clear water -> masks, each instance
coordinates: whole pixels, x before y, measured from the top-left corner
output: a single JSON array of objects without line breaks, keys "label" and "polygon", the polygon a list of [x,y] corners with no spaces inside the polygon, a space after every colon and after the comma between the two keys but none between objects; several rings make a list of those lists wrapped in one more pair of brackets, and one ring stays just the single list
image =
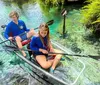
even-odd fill
[{"label": "clear water", "polygon": [[[20,15],[20,19],[21,19],[26,22],[27,27],[31,29],[32,28],[38,27],[40,24],[41,23],[45,21],[46,22],[52,19],[54,19],[54,24],[50,26],[50,31],[54,39],[55,40],[59,42],[63,45],[69,48],[73,47],[74,49],[75,44],[73,43],[77,43],[78,48],[81,48],[85,51],[82,51],[82,53],[91,54],[97,54],[97,50],[95,48],[94,50],[94,45],[92,45],[89,43],[91,42],[87,43],[88,41],[82,40],[85,31],[83,27],[79,22],[79,18],[81,18],[80,13],[80,11],[76,9],[71,10],[71,8],[69,8],[73,6],[65,7],[69,9],[69,10],[68,14],[66,18],[66,26],[68,33],[68,37],[65,39],[63,39],[59,38],[59,35],[56,31],[60,28],[62,28],[62,21],[63,19],[61,15],[60,14],[61,11],[57,11],[56,9],[58,8],[54,7],[56,8],[47,9],[47,11],[44,7],[44,10],[39,4],[35,3],[25,3],[21,6],[21,10],[20,7],[15,3],[11,3],[8,1],[4,2],[3,0],[0,0],[0,26],[4,24],[7,24],[10,20],[10,18],[8,16],[11,10],[16,10],[18,11]],[[35,79],[30,76],[25,70],[21,68],[20,64],[19,60],[14,53],[10,54],[12,53],[1,52],[0,55],[0,61],[3,61],[3,65],[1,62],[0,67],[0,85],[12,85],[13,83],[11,82],[15,82],[14,84],[15,84],[18,85],[16,79],[18,79],[22,76],[24,75],[24,83],[20,85],[27,85],[27,82],[35,80],[33,81],[35,82],[30,82],[31,84],[29,85],[41,85],[41,83]],[[91,58],[81,57],[83,58],[77,57],[80,59],[86,64],[86,68],[85,70],[79,79],[77,83],[77,85],[100,85],[100,62]],[[67,70],[66,77],[67,78],[73,81],[77,76],[82,67],[82,65],[75,60],[72,58],[74,57],[68,56],[73,59],[70,61],[66,59],[66,62],[62,62],[65,67],[63,67],[63,72]],[[60,70],[61,72],[60,67],[56,69],[58,69],[58,74]],[[59,75],[59,77],[65,78],[63,76]],[[29,67],[27,64],[24,64],[25,65]],[[10,82],[8,84],[8,81],[12,81]],[[21,65],[23,65],[23,62],[22,63]],[[60,30],[61,32],[63,31],[61,30]],[[72,67],[69,66],[72,65]],[[17,63],[14,63],[15,62]]]}]

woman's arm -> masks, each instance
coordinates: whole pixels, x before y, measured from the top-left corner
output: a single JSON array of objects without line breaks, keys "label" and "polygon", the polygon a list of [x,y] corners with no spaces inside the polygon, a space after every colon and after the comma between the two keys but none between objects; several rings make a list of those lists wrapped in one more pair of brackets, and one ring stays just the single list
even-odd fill
[{"label": "woman's arm", "polygon": [[36,37],[33,37],[31,42],[30,45],[31,50],[41,52],[45,54],[49,53],[48,52],[48,51],[37,46],[37,45],[41,43],[40,42],[37,38],[36,40]]},{"label": "woman's arm", "polygon": [[50,48],[50,52],[54,52],[54,49],[50,40],[49,44]]},{"label": "woman's arm", "polygon": [[36,37],[33,37],[31,42],[30,45],[30,49],[34,51],[39,51],[39,49],[36,45],[37,41],[36,42]]}]

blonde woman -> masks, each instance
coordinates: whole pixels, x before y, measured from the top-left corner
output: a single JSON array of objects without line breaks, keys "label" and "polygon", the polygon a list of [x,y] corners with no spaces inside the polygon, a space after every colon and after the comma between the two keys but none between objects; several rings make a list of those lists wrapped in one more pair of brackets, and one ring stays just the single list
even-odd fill
[{"label": "blonde woman", "polygon": [[30,45],[31,50],[33,50],[34,57],[35,57],[37,61],[40,65],[42,68],[46,69],[50,68],[50,72],[53,73],[57,65],[62,57],[63,56],[59,54],[55,55],[48,55],[48,52],[62,52],[60,50],[54,49],[53,48],[50,41],[49,30],[49,28],[47,24],[43,23],[39,26],[39,34],[36,38],[35,36],[33,37],[31,42]]}]

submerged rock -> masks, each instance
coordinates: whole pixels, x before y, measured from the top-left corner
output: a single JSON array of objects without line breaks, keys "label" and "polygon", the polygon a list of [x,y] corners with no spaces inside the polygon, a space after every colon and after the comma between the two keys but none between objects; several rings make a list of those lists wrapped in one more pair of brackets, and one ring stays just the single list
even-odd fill
[{"label": "submerged rock", "polygon": [[15,81],[13,85],[28,85],[29,81],[29,79],[25,78],[19,78],[19,79]]},{"label": "submerged rock", "polygon": [[28,85],[29,81],[29,79],[24,77],[26,76],[24,75],[17,74],[11,73],[10,72],[8,73],[5,74],[7,75],[3,74],[0,76],[1,77],[0,80],[0,85]]}]

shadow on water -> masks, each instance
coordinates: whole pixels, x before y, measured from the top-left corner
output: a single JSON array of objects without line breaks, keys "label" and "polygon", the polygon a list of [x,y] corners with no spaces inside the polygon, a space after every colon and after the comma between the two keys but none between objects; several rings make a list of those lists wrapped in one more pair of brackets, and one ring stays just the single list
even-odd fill
[{"label": "shadow on water", "polygon": [[24,61],[23,61],[19,59],[15,59],[15,60],[10,61],[10,64],[14,65],[23,64],[24,64]]},{"label": "shadow on water", "polygon": [[0,66],[4,65],[3,64],[2,60],[1,62],[0,60]]},{"label": "shadow on water", "polygon": [[0,61],[0,71],[3,71],[4,64],[3,61]]}]

